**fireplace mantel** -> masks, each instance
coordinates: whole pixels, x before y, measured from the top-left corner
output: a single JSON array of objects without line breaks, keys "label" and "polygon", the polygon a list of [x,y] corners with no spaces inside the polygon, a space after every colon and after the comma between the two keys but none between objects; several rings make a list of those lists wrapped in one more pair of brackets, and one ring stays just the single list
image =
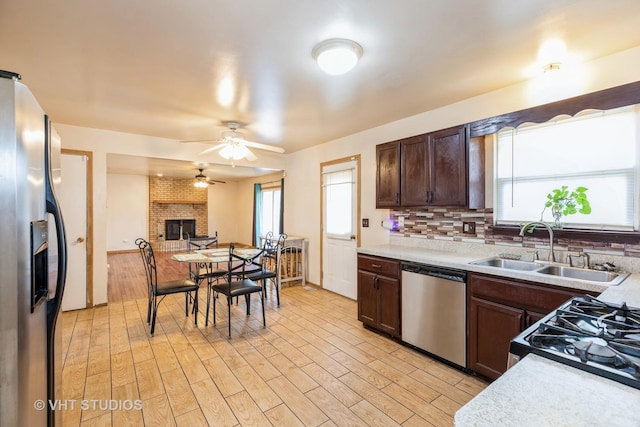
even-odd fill
[{"label": "fireplace mantel", "polygon": [[186,200],[154,200],[153,203],[160,204],[188,204],[199,205],[203,205],[207,204],[207,201]]}]

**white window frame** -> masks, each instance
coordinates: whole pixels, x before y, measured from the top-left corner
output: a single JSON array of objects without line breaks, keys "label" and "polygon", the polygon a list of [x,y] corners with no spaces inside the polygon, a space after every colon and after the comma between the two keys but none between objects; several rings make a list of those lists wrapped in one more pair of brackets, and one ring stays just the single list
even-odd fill
[{"label": "white window frame", "polygon": [[[556,119],[555,122],[559,124],[569,123],[607,114],[614,114],[621,111],[630,111],[635,114],[636,125],[635,130],[635,158],[632,166],[618,169],[609,169],[605,171],[577,172],[564,174],[552,172],[548,175],[540,175],[524,176],[515,172],[508,177],[502,169],[502,177],[499,173],[500,166],[498,155],[498,139],[500,133],[513,132],[517,136],[517,130],[502,130],[494,136],[494,225],[512,225],[531,220],[538,220],[543,209],[546,194],[536,195],[536,200],[540,199],[538,211],[533,211],[524,218],[514,217],[516,215],[522,215],[511,211],[511,218],[503,212],[500,197],[509,186],[526,185],[527,181],[532,183],[544,181],[549,182],[549,190],[563,185],[563,181],[578,177],[578,182],[606,176],[610,178],[616,176],[620,177],[630,185],[625,193],[629,200],[626,224],[586,223],[590,216],[584,216],[581,221],[571,223],[571,219],[582,215],[570,216],[563,218],[563,227],[597,230],[618,231],[633,231],[639,229],[639,200],[640,134],[640,104],[594,113],[593,110],[571,117]],[[549,126],[549,124],[528,124],[523,128],[530,130]],[[549,208],[544,219],[548,222],[552,221]],[[594,202],[592,197],[589,198],[593,206]],[[501,165],[510,164],[508,160]],[[552,149],[548,151],[552,156]],[[523,195],[516,194],[516,198]],[[502,203],[510,203],[503,200]]]}]

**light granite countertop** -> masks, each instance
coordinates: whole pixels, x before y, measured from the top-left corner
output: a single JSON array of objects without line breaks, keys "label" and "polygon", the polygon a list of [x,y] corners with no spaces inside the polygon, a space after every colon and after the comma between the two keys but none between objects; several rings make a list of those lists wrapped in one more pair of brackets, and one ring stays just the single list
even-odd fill
[{"label": "light granite countertop", "polygon": [[640,426],[640,391],[620,383],[534,355],[530,354],[520,361],[463,407],[455,415],[455,426],[520,426],[550,427],[565,426]]},{"label": "light granite countertop", "polygon": [[[603,425],[618,426],[640,426],[640,390],[563,364],[531,354],[524,358],[458,411],[455,415],[455,426],[599,426]],[[485,246],[479,251],[465,252],[393,245],[381,245],[357,249],[359,253],[464,270],[582,290],[608,302],[618,303],[626,301],[629,306],[640,307],[640,273],[632,274],[618,286],[605,286],[585,281],[561,278],[528,272],[507,270],[469,264],[473,261],[497,255]]]},{"label": "light granite countertop", "polygon": [[600,298],[613,302],[627,301],[628,305],[640,306],[640,273],[632,274],[618,286],[608,286],[588,281],[566,278],[527,271],[500,269],[494,267],[469,264],[472,262],[498,255],[484,250],[488,246],[483,246],[483,250],[476,252],[462,252],[447,250],[428,249],[423,247],[417,247],[393,245],[379,245],[375,246],[357,248],[360,254],[377,256],[444,267],[452,268],[510,278],[531,281],[539,283],[568,288],[582,290],[595,296],[602,293]]}]

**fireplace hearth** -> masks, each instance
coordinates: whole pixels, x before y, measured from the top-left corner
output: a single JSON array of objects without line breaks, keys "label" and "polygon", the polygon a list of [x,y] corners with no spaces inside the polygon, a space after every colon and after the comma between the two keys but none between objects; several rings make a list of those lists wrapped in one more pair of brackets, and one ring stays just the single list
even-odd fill
[{"label": "fireplace hearth", "polygon": [[196,219],[166,219],[165,222],[165,240],[186,240],[188,236],[195,237],[196,235]]}]

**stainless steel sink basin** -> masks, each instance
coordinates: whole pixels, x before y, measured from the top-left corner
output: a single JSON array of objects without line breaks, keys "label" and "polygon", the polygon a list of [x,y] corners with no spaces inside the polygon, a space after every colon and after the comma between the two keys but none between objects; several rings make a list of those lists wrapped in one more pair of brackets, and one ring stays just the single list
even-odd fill
[{"label": "stainless steel sink basin", "polygon": [[493,257],[471,262],[469,263],[473,265],[492,267],[504,270],[517,270],[533,274],[533,275],[542,274],[562,278],[587,281],[601,285],[614,286],[618,285],[628,277],[629,273],[623,273],[592,270],[548,263],[536,261],[524,261],[508,259],[504,259],[499,257]]},{"label": "stainless steel sink basin", "polygon": [[472,262],[470,264],[483,266],[487,266],[505,269],[527,271],[531,271],[536,270],[544,266],[544,264],[537,262],[531,262],[499,258],[491,258]]},{"label": "stainless steel sink basin", "polygon": [[554,265],[549,265],[536,271],[539,273],[562,277],[589,281],[603,283],[611,285],[617,285],[623,281],[629,275],[625,273],[621,273],[601,271]]}]

